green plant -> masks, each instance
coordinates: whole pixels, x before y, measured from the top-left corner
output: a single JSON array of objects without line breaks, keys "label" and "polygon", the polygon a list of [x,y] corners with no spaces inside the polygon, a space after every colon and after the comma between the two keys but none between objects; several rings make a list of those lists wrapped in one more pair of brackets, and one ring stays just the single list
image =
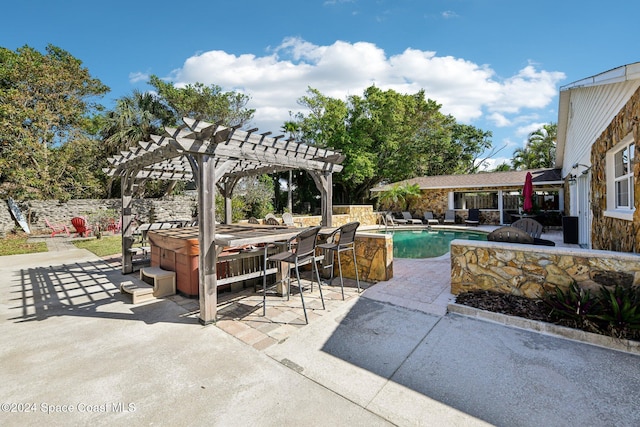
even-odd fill
[{"label": "green plant", "polygon": [[608,326],[614,330],[621,330],[626,328],[635,329],[640,329],[640,289],[633,287],[627,288],[617,285],[612,290],[604,286],[601,287],[599,297],[602,308],[602,313],[597,316],[597,318],[607,323]]},{"label": "green plant", "polygon": [[559,286],[555,286],[555,292],[546,294],[543,298],[544,302],[552,309],[552,313],[561,317],[564,316],[582,321],[597,314],[598,310],[598,301],[596,297],[592,296],[589,290],[580,288],[574,281],[565,293]]}]

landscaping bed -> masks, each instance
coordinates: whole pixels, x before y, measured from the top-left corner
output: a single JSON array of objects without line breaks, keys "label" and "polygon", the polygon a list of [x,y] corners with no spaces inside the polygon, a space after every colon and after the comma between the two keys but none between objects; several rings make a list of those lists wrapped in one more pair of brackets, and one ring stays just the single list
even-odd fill
[{"label": "landscaping bed", "polygon": [[[593,309],[594,314],[581,313],[576,315],[568,314],[553,308],[549,303],[542,299],[532,299],[520,296],[487,291],[473,291],[459,294],[456,298],[456,303],[487,311],[539,321],[545,322],[611,337],[631,340],[640,341],[640,325],[636,322],[640,314],[640,307],[637,314],[635,309],[631,308],[627,310],[629,321],[622,322],[606,321],[598,318]],[[599,316],[606,316],[604,313]]]}]

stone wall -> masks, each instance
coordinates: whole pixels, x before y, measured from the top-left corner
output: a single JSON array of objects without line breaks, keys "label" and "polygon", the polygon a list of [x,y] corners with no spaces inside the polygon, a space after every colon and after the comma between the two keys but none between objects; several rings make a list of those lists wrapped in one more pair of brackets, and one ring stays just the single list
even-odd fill
[{"label": "stone wall", "polygon": [[[24,202],[19,204],[23,214],[28,220],[32,234],[49,234],[45,221],[45,217],[52,223],[64,223],[70,226],[70,219],[76,216],[90,216],[100,211],[109,209],[116,212],[116,216],[120,215],[121,205],[121,199],[76,199],[65,202],[60,202],[56,200],[35,200]],[[196,201],[195,197],[187,196],[170,196],[160,199],[133,199],[133,213],[143,222],[178,220],[190,220]],[[14,229],[17,225],[11,216],[8,206],[4,200],[5,209],[0,209],[0,235],[4,235]]]},{"label": "stone wall", "polygon": [[629,278],[627,285],[640,285],[640,256],[633,254],[623,254],[616,252],[492,242],[454,240],[451,244],[451,292],[456,295],[466,291],[487,290],[524,296],[531,298],[539,298],[547,291],[553,291],[557,285],[566,291],[574,280],[581,288],[598,289],[603,284],[612,284],[612,280],[621,277]]},{"label": "stone wall", "polygon": [[633,191],[634,191],[635,210],[633,221],[629,221],[603,216],[607,206],[606,175],[606,153],[632,131],[636,146],[635,151],[636,159],[640,157],[640,127],[638,122],[640,115],[640,87],[620,111],[592,146],[591,154],[592,176],[591,182],[592,202],[592,248],[625,252],[640,252],[640,182],[637,178],[640,172],[640,164],[636,163],[634,167],[635,182]]},{"label": "stone wall", "polygon": [[[393,242],[391,234],[358,232],[356,235],[355,245],[359,279],[366,282],[373,283],[390,280],[393,276]],[[350,251],[346,251],[341,253],[343,277],[352,279],[356,279],[353,263],[353,257]],[[334,273],[337,277],[339,271],[336,263]],[[337,256],[334,252],[334,262],[337,262]],[[338,278],[334,284],[339,282]]]}]

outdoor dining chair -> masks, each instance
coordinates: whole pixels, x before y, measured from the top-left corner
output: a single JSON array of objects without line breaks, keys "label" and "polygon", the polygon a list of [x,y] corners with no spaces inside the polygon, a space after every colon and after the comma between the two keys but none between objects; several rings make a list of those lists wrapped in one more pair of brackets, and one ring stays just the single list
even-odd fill
[{"label": "outdoor dining chair", "polygon": [[[325,309],[325,305],[323,297],[321,283],[317,265],[316,249],[318,233],[321,227],[320,226],[307,229],[286,241],[288,250],[267,257],[267,250],[265,245],[265,253],[264,272],[266,273],[269,262],[282,263],[287,263],[289,271],[292,267],[295,271],[296,277],[306,323],[308,324],[308,318],[305,305],[302,286],[300,278],[299,267],[311,263],[312,265],[312,276],[315,271],[315,273],[322,303],[322,308]],[[263,316],[266,316],[266,274],[263,274]],[[291,275],[287,273],[287,277],[282,279],[287,281],[287,298],[289,300],[291,280]],[[313,285],[313,275],[311,281]],[[295,242],[295,248],[292,247]]]},{"label": "outdoor dining chair", "polygon": [[339,269],[340,281],[342,294],[342,298],[344,301],[344,286],[340,252],[351,251],[352,253],[358,291],[360,294],[360,288],[355,249],[355,237],[356,231],[360,224],[359,222],[351,222],[340,227],[331,233],[327,239],[327,243],[318,245],[319,248],[331,253],[330,262],[332,263],[324,268],[331,268],[331,277],[329,284],[333,283],[334,275],[334,267],[335,261],[333,252],[337,253],[337,261]]}]

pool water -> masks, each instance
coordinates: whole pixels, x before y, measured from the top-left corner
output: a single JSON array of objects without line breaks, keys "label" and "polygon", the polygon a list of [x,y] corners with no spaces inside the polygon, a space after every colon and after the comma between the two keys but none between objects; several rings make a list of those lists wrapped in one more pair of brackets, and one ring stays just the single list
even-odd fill
[{"label": "pool water", "polygon": [[450,251],[450,242],[455,239],[480,240],[487,241],[486,233],[470,231],[438,230],[390,230],[387,232],[393,234],[393,255],[397,258],[429,258],[438,257],[443,255]]}]

